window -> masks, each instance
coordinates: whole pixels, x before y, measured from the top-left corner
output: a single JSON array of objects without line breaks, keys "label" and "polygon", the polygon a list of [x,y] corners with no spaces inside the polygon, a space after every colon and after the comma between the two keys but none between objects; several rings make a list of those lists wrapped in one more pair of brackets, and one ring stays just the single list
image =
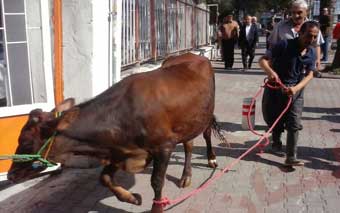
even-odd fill
[{"label": "window", "polygon": [[49,109],[54,105],[53,94],[53,85],[51,65],[51,55],[49,17],[48,1],[42,0],[0,0],[0,9],[1,13],[0,20],[0,117],[24,114],[35,108],[42,108]]}]

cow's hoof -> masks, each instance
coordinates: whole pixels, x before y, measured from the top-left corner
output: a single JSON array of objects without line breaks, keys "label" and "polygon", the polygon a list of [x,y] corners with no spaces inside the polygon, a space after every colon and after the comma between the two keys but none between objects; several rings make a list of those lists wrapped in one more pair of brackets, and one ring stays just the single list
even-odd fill
[{"label": "cow's hoof", "polygon": [[191,177],[189,176],[184,176],[186,177],[182,177],[179,182],[179,186],[180,188],[184,188],[190,186],[191,182]]},{"label": "cow's hoof", "polygon": [[163,206],[158,204],[153,204],[152,208],[151,213],[163,213]]},{"label": "cow's hoof", "polygon": [[142,196],[140,194],[136,193],[132,193],[132,197],[133,197],[130,203],[137,205],[141,205],[142,203]]},{"label": "cow's hoof", "polygon": [[217,160],[215,159],[211,159],[209,160],[208,161],[208,166],[211,168],[217,168],[218,164],[217,165]]}]

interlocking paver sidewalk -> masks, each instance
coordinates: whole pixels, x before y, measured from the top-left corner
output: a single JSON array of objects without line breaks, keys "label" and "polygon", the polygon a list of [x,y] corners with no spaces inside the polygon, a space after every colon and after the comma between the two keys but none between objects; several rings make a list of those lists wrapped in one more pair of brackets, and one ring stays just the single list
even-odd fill
[{"label": "interlocking paver sidewalk", "polygon": [[[208,213],[215,212],[241,212],[262,213],[273,212],[278,213],[313,212],[317,213],[324,212],[330,213],[339,212],[340,204],[340,102],[339,94],[340,88],[340,79],[329,78],[313,79],[305,92],[305,106],[303,114],[303,121],[304,129],[301,133],[299,144],[299,157],[306,161],[306,166],[292,171],[283,167],[284,157],[271,154],[267,152],[260,155],[255,151],[251,153],[231,170],[202,192],[175,206],[168,206],[166,212]],[[45,179],[25,190],[19,189],[17,193],[5,199],[1,198],[7,196],[13,185],[1,185],[0,197],[0,212],[92,212],[146,212],[150,210],[152,204],[153,192],[150,185],[151,167],[142,173],[133,175],[119,172],[117,179],[125,187],[133,192],[143,194],[143,203],[140,207],[120,202],[104,187],[98,183],[100,169],[64,170],[62,174]],[[193,171],[193,177],[191,186],[185,189],[178,188],[177,183],[182,173],[184,157],[182,145],[178,145],[177,149],[172,155],[163,192],[165,196],[172,199],[194,190],[225,166],[234,160],[257,141],[258,137],[241,129],[242,98],[253,96],[262,83],[265,76],[258,66],[251,70],[244,72],[240,69],[226,70],[222,69],[222,61],[213,61],[216,72],[216,114],[230,144],[232,148],[228,148],[216,139],[213,140],[219,166],[215,171],[207,167],[205,144],[201,135],[196,138],[192,161]],[[265,126],[261,113],[261,99],[256,102],[256,128],[263,131]],[[240,54],[236,50],[235,67],[240,68]],[[263,53],[263,49],[258,49],[258,53]],[[257,54],[254,65],[259,56]]]}]

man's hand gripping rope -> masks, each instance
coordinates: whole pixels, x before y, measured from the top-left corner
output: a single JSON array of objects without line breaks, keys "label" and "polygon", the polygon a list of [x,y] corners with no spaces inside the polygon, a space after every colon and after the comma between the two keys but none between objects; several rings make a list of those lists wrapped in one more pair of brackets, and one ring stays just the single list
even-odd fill
[{"label": "man's hand gripping rope", "polygon": [[[269,136],[272,131],[284,114],[286,113],[290,106],[292,99],[292,95],[294,95],[295,94],[292,87],[287,87],[283,84],[275,72],[274,74],[264,79],[264,82],[256,94],[252,99],[252,100],[249,111],[248,112],[247,119],[249,128],[252,133],[256,135],[260,136],[265,139],[265,143],[261,143],[257,146],[260,148],[260,152],[263,153],[264,148],[270,143],[269,138]],[[252,125],[250,121],[250,117],[251,111],[255,103],[256,98],[262,93],[265,87],[267,87],[271,89],[276,90],[282,89],[289,97],[289,99],[287,105],[283,111],[275,121],[268,131],[263,134],[259,133],[254,130]]]}]

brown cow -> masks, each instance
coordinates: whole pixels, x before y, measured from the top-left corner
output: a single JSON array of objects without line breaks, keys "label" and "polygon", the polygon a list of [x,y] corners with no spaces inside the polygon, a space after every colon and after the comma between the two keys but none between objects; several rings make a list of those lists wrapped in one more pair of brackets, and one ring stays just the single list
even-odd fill
[{"label": "brown cow", "polygon": [[[116,171],[121,169],[132,173],[142,171],[153,159],[153,169],[151,182],[155,195],[154,200],[160,200],[166,171],[172,151],[178,143],[183,143],[185,151],[185,165],[180,182],[181,187],[189,186],[191,179],[191,155],[194,138],[203,132],[207,145],[209,163],[210,167],[216,167],[215,155],[211,148],[211,142],[210,138],[212,129],[218,131],[213,113],[214,109],[215,89],[214,74],[210,62],[206,58],[190,54],[185,54],[180,56],[168,58],[160,69],[154,71],[132,75],[119,82],[93,99],[78,105],[74,105],[74,100],[69,98],[50,112],[44,112],[38,109],[31,112],[28,120],[21,132],[17,154],[29,154],[36,153],[50,136],[56,132],[55,141],[52,145],[47,157],[49,161],[60,162],[67,166],[73,166],[74,159],[84,159],[88,162],[94,158],[99,158],[105,166],[101,174],[100,181],[113,192],[119,200],[137,205],[141,205],[141,195],[133,194],[116,184],[113,177]],[[34,175],[42,169],[33,169],[31,161],[24,163],[13,163],[7,178],[15,182]],[[154,204],[151,212],[162,212],[164,208],[160,205]],[[54,116],[56,112],[62,112],[62,116],[55,118]]]}]

